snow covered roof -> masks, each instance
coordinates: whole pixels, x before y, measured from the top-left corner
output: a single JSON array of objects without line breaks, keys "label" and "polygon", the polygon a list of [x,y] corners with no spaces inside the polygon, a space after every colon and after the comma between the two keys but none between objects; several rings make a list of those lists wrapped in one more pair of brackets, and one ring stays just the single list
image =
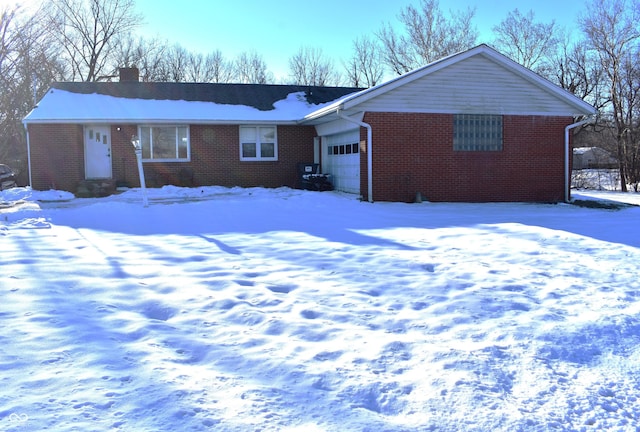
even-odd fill
[{"label": "snow covered roof", "polygon": [[24,123],[86,123],[101,122],[138,123],[142,122],[157,123],[163,122],[188,123],[192,122],[203,123],[265,122],[294,123],[309,113],[319,109],[346,95],[362,90],[357,88],[284,85],[181,83],[112,82],[105,83],[66,82],[54,83],[38,104],[24,119]]},{"label": "snow covered roof", "polygon": [[[24,119],[25,123],[187,123],[213,124],[256,123],[318,124],[336,119],[338,110],[349,116],[372,110],[411,112],[459,112],[461,104],[465,106],[473,99],[464,86],[455,76],[449,88],[444,85],[442,76],[433,79],[431,90],[412,86],[422,78],[436,76],[437,72],[447,68],[447,75],[465,60],[473,58],[490,60],[492,67],[487,73],[493,78],[495,88],[485,90],[493,97],[487,98],[484,93],[474,96],[483,100],[484,105],[473,108],[488,114],[491,109],[510,111],[500,105],[508,98],[514,107],[523,107],[531,115],[593,115],[596,108],[484,44],[468,50],[442,59],[371,88],[299,86],[291,85],[120,82],[96,83],[73,82],[55,83],[34,109]],[[504,77],[516,77],[521,85],[514,91],[500,80]],[[457,72],[464,82],[470,71],[458,68]],[[444,100],[436,97],[434,89],[444,89]],[[404,88],[403,94],[393,97],[394,90]],[[443,104],[458,101],[446,109]],[[456,98],[451,95],[450,90],[459,93]],[[492,65],[498,65],[501,76],[496,76],[498,70]],[[426,90],[430,98],[422,97]]]},{"label": "snow covered roof", "polygon": [[603,154],[610,155],[610,153],[604,149],[600,147],[593,146],[591,147],[577,147],[573,148],[573,153],[577,155],[585,154],[588,153],[593,152],[597,152]]}]

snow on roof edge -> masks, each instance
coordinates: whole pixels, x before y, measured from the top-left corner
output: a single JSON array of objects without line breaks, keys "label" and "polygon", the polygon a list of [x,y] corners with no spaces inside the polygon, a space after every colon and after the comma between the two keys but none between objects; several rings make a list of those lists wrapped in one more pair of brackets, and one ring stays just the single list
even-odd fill
[{"label": "snow on roof edge", "polygon": [[230,105],[211,102],[175,100],[158,100],[125,98],[95,93],[78,93],[57,89],[50,89],[40,101],[23,119],[23,124],[48,123],[142,123],[164,123],[168,122],[179,123],[225,124],[234,123],[259,123],[263,122],[295,124],[309,112],[322,108],[334,101],[316,105],[308,103],[301,92],[289,93],[286,98],[275,102],[272,110],[264,111],[245,105]]}]

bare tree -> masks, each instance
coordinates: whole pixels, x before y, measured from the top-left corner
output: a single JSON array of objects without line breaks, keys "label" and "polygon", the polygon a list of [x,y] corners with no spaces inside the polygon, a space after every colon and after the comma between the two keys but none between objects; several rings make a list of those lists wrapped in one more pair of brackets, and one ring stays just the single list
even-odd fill
[{"label": "bare tree", "polygon": [[194,82],[211,82],[215,83],[230,82],[233,75],[232,65],[227,62],[220,51],[218,50],[206,55],[199,53],[189,53],[186,64],[185,76],[187,81]]},{"label": "bare tree", "polygon": [[339,80],[339,76],[334,69],[333,62],[325,56],[321,48],[301,47],[296,54],[289,59],[290,76],[294,84],[318,86],[324,86],[336,84]]},{"label": "bare tree", "polygon": [[[608,97],[605,93],[606,85],[604,85],[602,69],[596,55],[593,50],[589,49],[587,42],[583,39],[576,39],[565,33],[561,37],[557,51],[550,60],[550,71],[554,72],[548,78],[566,90],[589,103],[597,109],[602,110],[608,102]],[[615,146],[608,145],[615,140],[609,138],[609,128],[597,123],[591,123],[572,130],[572,142],[578,146],[601,147],[615,155]],[[591,141],[594,137],[598,137],[598,141]],[[577,184],[571,187],[581,187]]]},{"label": "bare tree", "polygon": [[566,34],[559,44],[559,49],[553,56],[551,60],[551,69],[555,73],[550,79],[576,96],[588,102],[599,110],[608,102],[603,92],[602,68],[594,52],[588,48],[587,42],[583,39],[577,41]]},{"label": "bare tree", "polygon": [[399,75],[451,54],[465,50],[475,45],[478,33],[472,22],[475,13],[475,9],[468,9],[464,12],[456,12],[450,11],[450,16],[446,17],[440,9],[438,0],[420,0],[420,9],[410,5],[400,12],[399,19],[406,29],[404,34],[397,33],[390,24],[385,25],[377,34],[384,48],[384,60],[392,70]]},{"label": "bare tree", "polygon": [[20,75],[18,46],[20,37],[20,29],[17,28],[16,17],[19,11],[17,7],[0,9],[0,160],[8,161],[14,148],[13,142],[19,133],[17,129],[19,124],[14,113],[19,109],[16,105],[16,89],[19,83]]},{"label": "bare tree", "polygon": [[623,58],[621,67],[622,75],[620,90],[620,94],[622,110],[625,116],[624,120],[626,136],[624,142],[624,160],[626,179],[629,184],[633,187],[635,192],[638,192],[640,188],[640,46],[636,45],[633,50]]},{"label": "bare tree", "polygon": [[169,49],[165,56],[164,63],[165,79],[162,81],[179,82],[184,82],[187,77],[187,69],[192,55],[183,47],[178,44],[176,44]]},{"label": "bare tree", "polygon": [[273,77],[271,73],[267,71],[267,67],[265,62],[261,56],[254,51],[250,52],[242,52],[236,59],[234,66],[234,77],[241,83],[266,84],[273,81]]},{"label": "bare tree", "polygon": [[203,54],[190,52],[189,51],[186,63],[185,78],[186,82],[207,82],[206,72],[205,57]]},{"label": "bare tree", "polygon": [[118,38],[114,46],[114,63],[119,67],[129,67],[136,66],[140,63],[142,58],[145,54],[144,40],[141,38],[135,39],[129,34]]},{"label": "bare tree", "polygon": [[[166,69],[164,65],[166,54],[169,50],[166,42],[156,39],[146,40],[142,38],[134,39],[129,33],[123,37],[118,38],[118,42],[114,50],[114,63],[115,67],[138,67],[140,75],[140,80],[145,82],[162,81],[166,81]],[[113,71],[112,75],[116,76],[116,71]]]},{"label": "bare tree", "polygon": [[220,50],[216,50],[206,55],[205,60],[205,67],[207,79],[208,82],[219,83],[227,83],[232,81],[233,73],[233,64],[225,59],[221,51]]},{"label": "bare tree", "polygon": [[547,23],[535,22],[535,14],[531,10],[523,16],[517,8],[507,14],[507,17],[492,29],[495,35],[494,46],[501,52],[522,65],[539,73],[544,76],[548,77],[550,73],[549,62],[556,50],[559,40],[557,34],[558,30],[554,21]]},{"label": "bare tree", "polygon": [[[33,107],[36,101],[47,89],[51,81],[62,78],[64,71],[53,46],[44,37],[46,33],[40,24],[43,20],[41,9],[27,17],[19,7],[0,9],[0,160],[8,162],[19,172],[26,172],[26,144],[21,120]],[[25,183],[27,179],[21,178],[21,183]]]},{"label": "bare tree", "polygon": [[118,36],[128,33],[140,23],[142,17],[134,12],[134,0],[50,0],[50,25],[51,35],[56,38],[58,42],[65,52],[67,59],[71,66],[71,80],[96,81],[108,78],[113,69],[109,64],[113,46]]},{"label": "bare tree", "polygon": [[[170,82],[231,82],[233,77],[233,66],[230,62],[225,60],[220,50],[213,51],[205,56],[199,53],[194,53],[177,44],[169,47],[166,42],[157,39],[147,40],[140,38],[134,39],[131,35],[119,38],[114,50],[114,64],[118,67],[138,67],[141,81]],[[113,71],[114,77],[118,71]]]},{"label": "bare tree", "polygon": [[627,176],[633,168],[629,166],[636,152],[634,140],[638,126],[636,116],[634,120],[634,101],[633,90],[634,86],[633,77],[637,75],[633,69],[637,67],[640,36],[640,3],[636,0],[593,0],[586,6],[586,13],[579,18],[580,27],[597,55],[608,90],[607,95],[608,103],[605,111],[609,118],[617,145],[617,154],[620,164],[620,182],[622,191],[627,191]]},{"label": "bare tree", "polygon": [[362,37],[354,41],[353,46],[353,54],[349,60],[345,64],[345,68],[349,84],[355,87],[372,87],[379,83],[384,74],[384,67],[383,58],[380,47],[374,40],[368,37]]},{"label": "bare tree", "polygon": [[0,77],[5,78],[4,74],[7,67],[7,62],[12,63],[14,62],[10,58],[14,44],[16,43],[11,33],[11,29],[17,12],[17,8],[12,9],[6,8],[0,11]]}]

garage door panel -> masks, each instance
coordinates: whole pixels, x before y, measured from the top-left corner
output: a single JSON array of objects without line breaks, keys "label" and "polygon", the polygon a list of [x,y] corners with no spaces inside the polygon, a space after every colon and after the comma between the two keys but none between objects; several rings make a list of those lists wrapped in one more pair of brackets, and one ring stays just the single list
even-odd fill
[{"label": "garage door panel", "polygon": [[328,173],[332,175],[332,181],[336,190],[352,193],[360,194],[360,165],[359,142],[359,129],[343,133],[323,137],[323,172]]}]

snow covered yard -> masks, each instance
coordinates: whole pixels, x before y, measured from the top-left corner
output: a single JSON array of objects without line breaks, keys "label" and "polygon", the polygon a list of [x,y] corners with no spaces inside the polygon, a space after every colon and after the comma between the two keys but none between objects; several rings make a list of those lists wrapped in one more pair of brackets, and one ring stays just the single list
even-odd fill
[{"label": "snow covered yard", "polygon": [[151,206],[142,208],[139,189],[109,198],[49,202],[70,197],[61,192],[37,193],[22,189],[2,192],[0,200],[24,200],[19,205],[0,209],[1,292],[0,367],[0,431],[200,431],[583,431],[601,430],[636,431],[640,422],[640,207],[606,210],[565,205],[503,204],[363,203],[348,195],[282,189],[166,188],[150,191]]}]

